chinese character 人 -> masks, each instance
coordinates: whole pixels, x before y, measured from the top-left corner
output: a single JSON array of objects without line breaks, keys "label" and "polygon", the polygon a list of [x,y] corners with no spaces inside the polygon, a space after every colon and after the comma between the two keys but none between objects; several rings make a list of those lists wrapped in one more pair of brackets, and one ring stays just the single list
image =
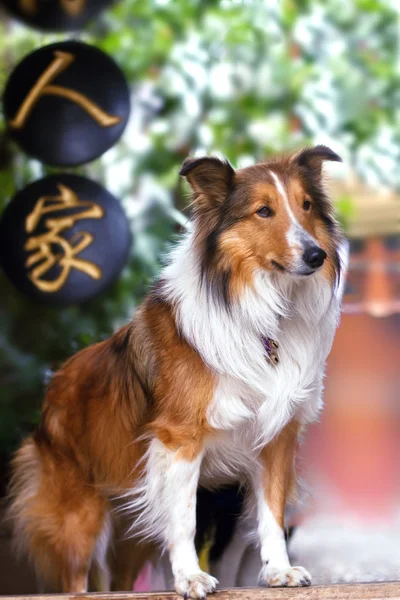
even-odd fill
[{"label": "chinese character \u4eba", "polygon": [[43,95],[51,95],[65,98],[78,105],[84,110],[102,127],[109,127],[117,124],[121,121],[121,117],[110,115],[93,102],[85,95],[70,88],[54,84],[53,81],[57,76],[68,68],[75,59],[74,55],[68,52],[54,51],[54,59],[38,79],[23,101],[14,118],[8,122],[12,129],[21,129],[24,125],[33,109],[36,104]]}]

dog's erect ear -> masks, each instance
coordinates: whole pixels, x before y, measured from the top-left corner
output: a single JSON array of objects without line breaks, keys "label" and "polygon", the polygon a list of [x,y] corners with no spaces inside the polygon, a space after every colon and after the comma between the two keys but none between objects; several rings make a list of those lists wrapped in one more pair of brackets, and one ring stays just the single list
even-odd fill
[{"label": "dog's erect ear", "polygon": [[189,158],[185,160],[180,171],[180,175],[186,178],[191,186],[196,195],[215,202],[222,202],[227,196],[233,187],[235,172],[228,161],[224,161],[214,157],[204,157],[200,158]]},{"label": "dog's erect ear", "polygon": [[335,152],[325,145],[319,145],[310,148],[306,148],[296,155],[293,160],[298,166],[307,168],[321,174],[322,166],[324,161],[331,161],[342,162],[342,159]]}]

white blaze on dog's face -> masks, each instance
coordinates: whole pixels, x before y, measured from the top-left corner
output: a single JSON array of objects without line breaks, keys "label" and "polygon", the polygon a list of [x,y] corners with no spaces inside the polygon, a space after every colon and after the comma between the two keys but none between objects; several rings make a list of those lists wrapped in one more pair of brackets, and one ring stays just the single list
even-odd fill
[{"label": "white blaze on dog's face", "polygon": [[262,218],[271,218],[282,212],[282,216],[275,235],[280,239],[284,233],[284,240],[279,239],[282,248],[281,255],[284,266],[279,262],[271,259],[271,263],[277,268],[295,275],[305,276],[313,274],[317,270],[322,267],[327,255],[315,238],[315,234],[312,213],[313,204],[311,199],[299,182],[289,181],[285,187],[279,175],[271,169],[270,174],[279,196],[279,200],[274,202],[276,208],[273,210],[269,208],[269,200],[267,195],[267,207],[263,206],[256,210],[256,214]]},{"label": "white blaze on dog's face", "polygon": [[182,173],[189,181],[194,192],[194,204],[196,228],[202,260],[202,268],[207,282],[227,301],[240,292],[244,285],[249,284],[255,271],[260,269],[277,273],[284,273],[297,277],[311,276],[321,269],[333,282],[337,276],[340,268],[337,250],[338,230],[331,204],[324,192],[322,178],[322,165],[325,160],[341,161],[338,155],[324,145],[302,151],[296,155],[234,171],[228,163],[212,158],[206,158],[188,161],[183,166]]}]

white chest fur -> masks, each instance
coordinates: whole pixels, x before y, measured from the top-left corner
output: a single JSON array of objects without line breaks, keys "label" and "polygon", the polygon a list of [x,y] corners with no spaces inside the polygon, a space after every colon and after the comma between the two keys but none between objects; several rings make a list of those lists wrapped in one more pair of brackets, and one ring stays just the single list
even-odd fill
[{"label": "white chest fur", "polygon": [[[208,421],[219,432],[209,443],[204,465],[205,471],[222,469],[226,474],[239,465],[241,469],[263,445],[269,441],[295,416],[303,422],[314,420],[321,406],[322,386],[326,358],[330,350],[338,323],[341,291],[333,292],[329,283],[320,272],[308,278],[294,278],[283,274],[255,273],[254,284],[229,311],[212,300],[200,284],[199,267],[193,252],[190,233],[185,242],[178,247],[171,263],[164,272],[167,291],[178,307],[178,322],[185,336],[201,355],[204,361],[218,375],[218,384],[208,411]],[[272,365],[266,360],[263,335],[279,342],[279,365]]]},{"label": "white chest fur", "polygon": [[[313,281],[308,281],[306,286],[300,285],[295,289],[290,314],[281,319],[277,339],[279,343],[279,364],[274,366],[267,362],[261,340],[258,348],[248,352],[243,346],[240,353],[243,359],[254,365],[253,373],[246,379],[243,367],[238,364],[237,374],[221,374],[208,414],[209,423],[222,434],[209,442],[204,463],[205,476],[217,471],[219,477],[227,479],[251,468],[260,447],[267,443],[295,416],[304,424],[315,419],[322,405],[322,391],[326,357],[330,350],[337,325],[339,312],[339,302],[323,279]],[[259,352],[264,362],[259,369]]]}]

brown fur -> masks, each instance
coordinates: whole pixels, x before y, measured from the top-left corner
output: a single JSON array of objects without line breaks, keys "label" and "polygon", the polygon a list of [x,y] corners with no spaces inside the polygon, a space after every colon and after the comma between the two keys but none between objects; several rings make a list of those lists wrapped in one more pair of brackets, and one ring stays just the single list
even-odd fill
[{"label": "brown fur", "polygon": [[[77,592],[85,590],[89,569],[96,570],[96,541],[102,533],[111,510],[110,497],[133,487],[143,468],[142,459],[147,447],[146,439],[153,436],[177,451],[177,459],[193,460],[202,447],[205,437],[213,434],[206,418],[207,408],[213,396],[215,377],[192,346],[179,333],[174,316],[174,307],[164,299],[161,282],[149,295],[133,320],[109,339],[85,349],[67,361],[54,377],[48,389],[39,425],[34,435],[25,441],[13,460],[9,515],[14,523],[16,542],[31,556],[40,577],[52,591]],[[287,187],[291,206],[306,229],[312,233],[328,254],[326,273],[332,280],[337,272],[334,239],[336,232],[320,183],[320,167],[323,159],[336,160],[319,149],[291,158],[234,172],[230,164],[214,159],[189,160],[181,171],[190,181],[194,194],[194,219],[197,224],[197,247],[203,266],[204,281],[218,301],[229,303],[233,297],[239,297],[246,285],[251,285],[253,268],[275,269],[274,262],[286,265],[285,233],[288,223],[284,213],[279,213],[279,198],[268,174],[270,168],[279,173]],[[279,523],[283,523],[283,512],[292,474],[292,460],[298,428],[291,423],[262,454],[270,473],[265,493]],[[154,547],[137,539],[123,541],[126,524],[113,512],[113,528],[116,539],[111,576],[113,589],[131,589],[134,578]],[[255,211],[266,202],[278,213],[274,223],[261,219]],[[306,196],[312,199],[314,209],[306,215],[301,207]]]},{"label": "brown fur", "polygon": [[298,437],[300,428],[298,422],[292,420],[272,442],[261,451],[261,458],[264,469],[264,493],[269,507],[279,525],[284,529],[284,518],[287,499],[293,495],[295,491],[295,462]]},{"label": "brown fur", "polygon": [[[150,296],[133,322],[119,331],[110,339],[83,350],[67,362],[54,377],[48,389],[40,423],[33,438],[29,438],[15,456],[10,494],[12,502],[9,514],[16,525],[15,533],[20,546],[28,550],[39,575],[53,591],[77,592],[85,589],[87,574],[97,538],[100,534],[109,509],[108,496],[132,488],[142,469],[136,468],[146,449],[146,441],[136,441],[143,433],[156,435],[168,447],[179,449],[180,458],[191,460],[199,451],[205,434],[210,431],[204,414],[213,392],[213,377],[196,353],[178,334],[169,305]],[[117,589],[131,589],[133,578],[154,548],[137,540],[124,541],[122,536],[117,545],[119,560],[114,560],[113,586]],[[127,565],[127,554],[136,554],[136,564]],[[121,528],[118,520],[114,527]]]}]

